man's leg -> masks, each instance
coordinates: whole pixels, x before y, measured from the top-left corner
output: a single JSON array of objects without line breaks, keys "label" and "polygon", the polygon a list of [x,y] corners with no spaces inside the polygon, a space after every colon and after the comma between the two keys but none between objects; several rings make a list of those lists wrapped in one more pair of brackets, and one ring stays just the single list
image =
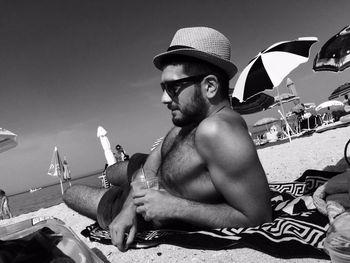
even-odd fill
[{"label": "man's leg", "polygon": [[128,161],[118,162],[115,164],[108,167],[106,171],[106,176],[108,181],[113,185],[121,186],[126,184],[130,184],[133,173],[137,170],[143,165],[146,160],[149,154],[137,153],[136,154],[132,155],[130,159]]},{"label": "man's leg", "polygon": [[91,187],[83,185],[73,185],[69,188],[67,188],[63,196],[63,199],[67,206],[81,214],[90,218],[96,220],[97,216],[97,208],[100,201],[103,195],[108,189],[99,188]]}]

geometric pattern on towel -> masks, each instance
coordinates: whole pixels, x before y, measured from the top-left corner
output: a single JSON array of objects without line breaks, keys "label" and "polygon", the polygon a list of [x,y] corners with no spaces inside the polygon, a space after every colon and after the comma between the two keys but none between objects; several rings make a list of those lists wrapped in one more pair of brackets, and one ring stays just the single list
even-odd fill
[{"label": "geometric pattern on towel", "polygon": [[299,183],[295,182],[297,183],[280,184],[282,183],[273,183],[269,184],[270,188],[271,189],[280,192],[287,192],[295,196],[301,196],[304,194],[305,184],[303,183]]},{"label": "geometric pattern on towel", "polygon": [[[233,248],[238,247],[249,247],[280,258],[297,258],[302,257],[325,258],[330,258],[324,251],[323,244],[329,224],[328,218],[320,213],[316,208],[313,202],[312,195],[319,185],[324,183],[337,173],[331,173],[315,170],[307,170],[300,178],[295,181],[290,183],[270,184],[271,192],[271,206],[273,210],[273,221],[256,227],[238,228],[206,229],[195,228],[190,230],[185,231],[162,229],[142,232],[137,234],[134,243],[134,248],[155,246],[161,244],[170,244],[187,248],[208,249],[216,250]],[[108,230],[102,230],[96,223],[82,231],[83,235],[94,241],[106,244],[112,244]]]}]

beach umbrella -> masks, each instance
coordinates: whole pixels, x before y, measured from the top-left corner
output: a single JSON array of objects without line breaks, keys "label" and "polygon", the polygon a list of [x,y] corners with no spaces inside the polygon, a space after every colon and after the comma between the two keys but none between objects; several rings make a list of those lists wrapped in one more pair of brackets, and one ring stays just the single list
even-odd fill
[{"label": "beach umbrella", "polygon": [[316,112],[319,114],[327,113],[335,111],[342,110],[344,109],[344,105],[342,102],[334,100],[330,100],[322,103],[315,108]]},{"label": "beach umbrella", "polygon": [[303,103],[305,108],[305,110],[311,109],[316,107],[316,104],[313,102],[309,102],[307,103]]},{"label": "beach umbrella", "polygon": [[350,26],[346,26],[346,27],[342,29],[339,33],[330,38],[322,47],[315,57],[313,67],[314,71],[333,71],[335,72],[342,71],[350,66]]},{"label": "beach umbrella", "polygon": [[254,123],[254,125],[252,126],[256,127],[265,125],[265,126],[269,124],[275,123],[275,122],[279,121],[279,120],[273,117],[267,117],[263,118]]},{"label": "beach umbrella", "polygon": [[328,98],[330,100],[332,100],[341,96],[343,96],[349,93],[350,93],[350,83],[348,82],[344,84],[335,89]]},{"label": "beach umbrella", "polygon": [[295,95],[288,93],[283,93],[274,97],[276,103],[281,102],[285,103],[293,101],[293,100],[300,99],[300,97],[296,97]]},{"label": "beach umbrella", "polygon": [[58,177],[60,181],[62,196],[63,194],[63,185],[62,183],[64,171],[64,167],[59,154],[58,151],[57,147],[55,146],[51,161],[48,172],[48,175],[56,177]]},{"label": "beach umbrella", "polygon": [[100,140],[102,147],[103,148],[106,160],[107,160],[108,166],[110,166],[116,163],[116,159],[111,149],[111,146],[108,137],[106,136],[107,132],[102,126],[99,126],[97,130],[97,136]]},{"label": "beach umbrella", "polygon": [[309,52],[311,45],[318,41],[316,37],[309,37],[305,38],[300,38],[296,40],[280,42],[273,45],[259,53],[256,57],[252,59],[239,76],[231,96],[236,98],[241,102],[246,100],[255,95],[265,90],[271,90],[275,87],[277,87],[290,72],[301,64],[307,62],[309,57]]},{"label": "beach umbrella", "polygon": [[282,104],[288,103],[293,101],[298,100],[301,98],[299,97],[289,93],[283,93],[274,97],[274,103],[268,108],[274,108],[272,107],[281,106],[282,108]]},{"label": "beach umbrella", "polygon": [[63,165],[64,172],[63,173],[63,179],[64,181],[68,181],[69,182],[69,186],[71,186],[71,172],[69,168],[68,163],[66,159],[66,156],[64,156]]},{"label": "beach umbrella", "polygon": [[18,144],[17,139],[17,135],[13,133],[12,132],[2,128],[0,128],[0,153],[8,150],[17,146]]},{"label": "beach umbrella", "polygon": [[232,98],[231,103],[232,109],[239,113],[243,115],[251,114],[266,110],[267,109],[275,102],[274,97],[271,96],[265,93],[260,93],[256,95],[243,102],[238,102],[240,101],[236,98]]}]

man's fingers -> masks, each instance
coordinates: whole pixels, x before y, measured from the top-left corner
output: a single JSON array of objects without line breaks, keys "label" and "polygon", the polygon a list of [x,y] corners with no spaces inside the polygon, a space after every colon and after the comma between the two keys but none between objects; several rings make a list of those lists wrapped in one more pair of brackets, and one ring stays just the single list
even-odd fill
[{"label": "man's fingers", "polygon": [[142,205],[138,206],[136,208],[136,213],[141,214],[146,212],[145,209],[146,208]]},{"label": "man's fingers", "polygon": [[126,244],[126,248],[127,250],[132,243],[133,243],[135,235],[136,235],[136,229],[135,227],[131,227],[130,231],[129,232],[129,236],[128,234],[126,242],[125,246]]},{"label": "man's fingers", "polygon": [[115,243],[114,245],[118,247],[117,248],[121,251],[125,251],[125,238],[126,238],[124,229],[120,229],[120,230],[116,232],[116,236]]},{"label": "man's fingers", "polygon": [[134,205],[138,206],[142,206],[144,203],[145,202],[143,198],[141,197],[137,197],[139,198],[134,198],[133,201]]},{"label": "man's fingers", "polygon": [[135,192],[134,190],[132,196],[134,198],[139,198],[145,196],[146,192],[147,194],[147,189],[141,189],[137,191]]},{"label": "man's fingers", "polygon": [[117,231],[110,225],[110,227],[109,227],[112,243],[112,244],[116,246],[117,235]]}]

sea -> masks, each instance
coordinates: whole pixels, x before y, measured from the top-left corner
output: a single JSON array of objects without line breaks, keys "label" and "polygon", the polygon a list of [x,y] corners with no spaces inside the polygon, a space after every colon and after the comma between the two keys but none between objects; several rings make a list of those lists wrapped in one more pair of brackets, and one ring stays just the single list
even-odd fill
[{"label": "sea", "polygon": [[[34,192],[27,191],[11,195],[8,196],[8,200],[10,209],[13,216],[17,216],[23,214],[31,212],[36,211],[42,208],[47,208],[58,204],[63,203],[60,183],[42,187],[41,189]],[[88,175],[78,178],[71,180],[71,185],[77,184],[81,184],[98,187],[102,187],[102,183],[100,178],[97,178],[102,174],[102,170]],[[63,188],[65,189],[70,186],[68,182],[63,182]]]}]

